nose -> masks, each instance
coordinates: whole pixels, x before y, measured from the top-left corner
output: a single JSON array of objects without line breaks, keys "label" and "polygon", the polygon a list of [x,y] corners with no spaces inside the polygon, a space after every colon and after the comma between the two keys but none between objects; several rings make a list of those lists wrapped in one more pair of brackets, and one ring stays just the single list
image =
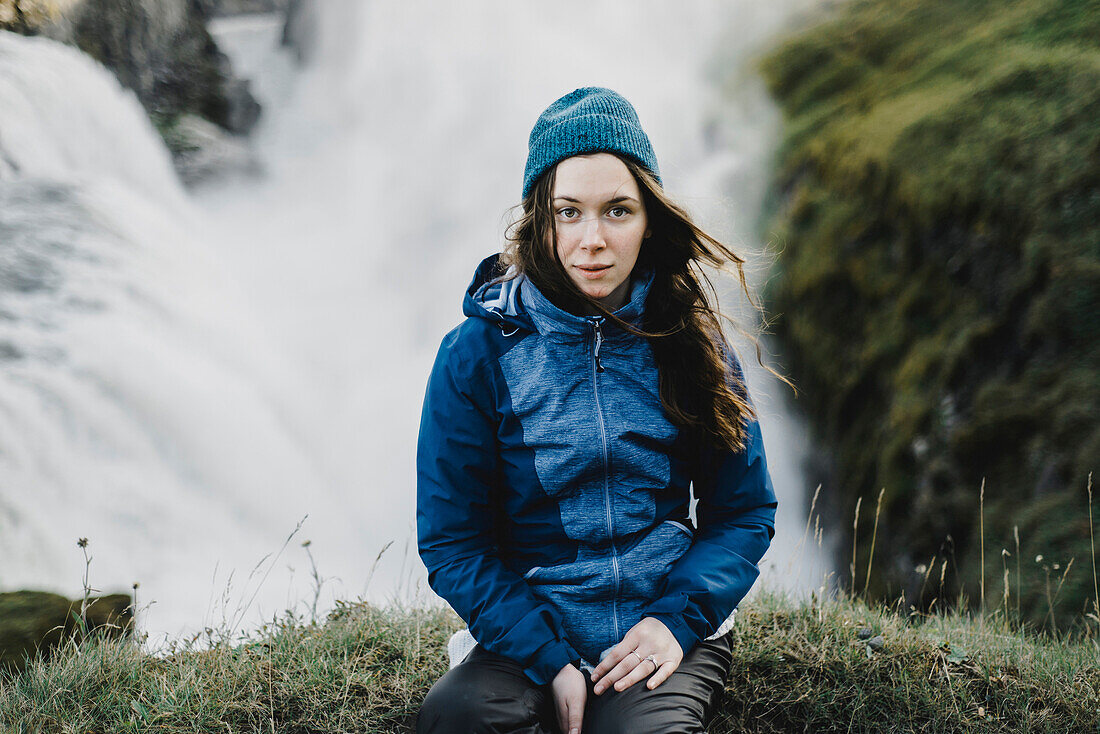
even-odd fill
[{"label": "nose", "polygon": [[600,217],[592,217],[583,223],[583,232],[580,247],[585,250],[597,251],[604,248],[606,244],[603,234]]}]

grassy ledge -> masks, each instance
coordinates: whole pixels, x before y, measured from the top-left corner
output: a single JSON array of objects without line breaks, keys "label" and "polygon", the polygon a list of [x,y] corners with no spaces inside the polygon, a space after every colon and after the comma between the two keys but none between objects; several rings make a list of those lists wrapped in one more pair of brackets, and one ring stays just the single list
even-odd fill
[{"label": "grassy ledge", "polygon": [[380,732],[411,731],[419,703],[433,681],[446,671],[446,639],[461,623],[449,610],[380,609],[365,603],[340,603],[322,624],[312,624],[291,614],[232,643],[212,632],[204,645],[182,644],[164,656],[145,655],[133,641],[98,638],[64,646],[48,661],[35,661],[14,677],[0,673],[0,732]]},{"label": "grassy ledge", "polygon": [[[959,732],[1100,732],[1100,649],[1093,638],[1074,642],[1015,633],[998,624],[959,616],[908,616],[845,598],[798,600],[764,591],[743,605],[736,625],[733,670],[711,732],[880,731]],[[205,650],[186,646],[161,657],[148,656],[126,640],[95,640],[66,646],[49,662],[36,661],[16,676],[0,678],[0,728],[6,732],[313,732],[412,732],[420,700],[446,668],[446,639],[462,623],[449,610],[383,609],[361,603],[340,603],[323,623],[313,624],[292,615],[233,643],[215,639]]]}]

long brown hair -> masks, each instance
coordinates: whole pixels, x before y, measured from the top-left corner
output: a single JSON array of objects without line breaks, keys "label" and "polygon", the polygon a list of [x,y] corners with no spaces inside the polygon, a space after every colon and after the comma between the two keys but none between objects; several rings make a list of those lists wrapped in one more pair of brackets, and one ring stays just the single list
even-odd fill
[{"label": "long brown hair", "polygon": [[762,309],[752,296],[744,273],[744,259],[698,227],[684,209],[668,198],[649,170],[629,158],[619,156],[638,183],[647,213],[651,235],[643,242],[635,268],[652,269],[655,277],[647,298],[641,330],[617,317],[600,302],[584,293],[569,277],[556,252],[557,235],[552,200],[557,166],[542,175],[522,203],[523,214],[508,228],[501,268],[514,264],[556,305],[575,314],[591,309],[626,331],[649,339],[658,369],[661,402],[671,421],[720,447],[736,451],[745,449],[748,423],[757,417],[740,377],[729,373],[728,345],[722,334],[721,319],[725,319],[754,344],[758,362],[779,379],[793,387],[789,381],[762,362],[758,337],[718,311],[715,287],[701,265],[708,265],[736,274],[748,301],[760,314]]}]

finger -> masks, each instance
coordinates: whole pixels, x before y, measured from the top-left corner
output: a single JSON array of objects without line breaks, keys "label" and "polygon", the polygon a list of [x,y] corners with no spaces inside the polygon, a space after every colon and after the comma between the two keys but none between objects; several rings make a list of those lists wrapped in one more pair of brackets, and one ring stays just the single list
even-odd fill
[{"label": "finger", "polygon": [[598,695],[625,676],[639,664],[635,654],[629,654],[613,668],[597,681],[594,687],[594,692]]},{"label": "finger", "polygon": [[675,671],[678,667],[679,663],[673,660],[665,663],[650,677],[646,685],[651,691],[668,679]]},{"label": "finger", "polygon": [[614,684],[615,690],[620,692],[626,689],[654,673],[657,669],[652,661],[648,660],[643,660],[643,662],[632,669],[629,673]]},{"label": "finger", "polygon": [[557,718],[559,727],[561,731],[569,732],[569,723],[570,717],[569,702],[566,697],[560,697],[555,696],[556,710]]},{"label": "finger", "polygon": [[568,719],[568,727],[564,730],[569,734],[580,734],[582,723],[584,707],[584,700],[579,701],[570,699]]},{"label": "finger", "polygon": [[629,655],[633,660],[633,655],[629,654],[634,650],[634,646],[627,646],[625,638],[624,641],[614,646],[600,662],[593,671],[591,678],[595,682],[606,673],[613,668]]},{"label": "finger", "polygon": [[623,636],[622,640],[611,648],[593,672],[592,680],[596,680],[606,672],[614,667],[632,651],[636,650],[641,642],[636,625]]}]

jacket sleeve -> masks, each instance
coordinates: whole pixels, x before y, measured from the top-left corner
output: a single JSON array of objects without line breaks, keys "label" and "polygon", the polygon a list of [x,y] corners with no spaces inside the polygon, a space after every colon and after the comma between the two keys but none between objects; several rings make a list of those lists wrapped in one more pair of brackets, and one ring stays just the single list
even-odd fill
[{"label": "jacket sleeve", "polygon": [[418,441],[417,464],[417,520],[419,553],[429,572],[429,585],[467,622],[475,639],[486,649],[519,662],[530,679],[538,685],[549,683],[564,666],[581,658],[567,641],[557,609],[535,597],[527,583],[500,560],[493,523],[497,461],[495,403],[489,374],[479,373],[460,356],[456,333],[452,332],[442,344],[427,386]]},{"label": "jacket sleeve", "polygon": [[[642,614],[661,620],[675,636],[685,655],[701,640],[714,633],[738,605],[759,575],[757,564],[769,546],[774,532],[774,520],[777,503],[767,466],[759,421],[748,423],[745,449],[737,452],[701,447],[692,479],[696,498],[697,532],[692,546],[672,567],[658,596]],[[740,385],[744,386],[743,373],[732,355],[732,370],[741,377]]]}]

